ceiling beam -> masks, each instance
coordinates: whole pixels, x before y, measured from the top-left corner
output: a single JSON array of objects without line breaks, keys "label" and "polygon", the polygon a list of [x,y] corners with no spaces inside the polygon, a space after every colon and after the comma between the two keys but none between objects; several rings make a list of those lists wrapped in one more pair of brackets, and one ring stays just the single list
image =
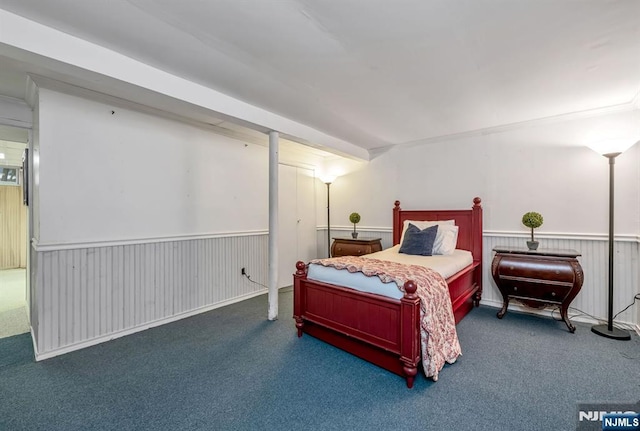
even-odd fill
[{"label": "ceiling beam", "polygon": [[367,150],[302,124],[226,95],[215,90],[160,70],[116,52],[0,9],[0,54],[28,65],[34,69],[27,71],[103,93],[184,116],[192,114],[200,121],[207,116],[217,122],[221,120],[231,121],[264,133],[274,130],[291,139],[296,138],[303,142],[312,142],[319,146],[362,160],[369,160],[369,154]]}]

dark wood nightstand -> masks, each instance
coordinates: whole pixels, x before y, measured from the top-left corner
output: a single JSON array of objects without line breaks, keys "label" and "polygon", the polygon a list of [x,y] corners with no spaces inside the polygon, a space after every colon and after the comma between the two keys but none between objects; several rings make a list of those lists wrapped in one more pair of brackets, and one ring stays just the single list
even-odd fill
[{"label": "dark wood nightstand", "polygon": [[562,318],[571,333],[575,332],[575,327],[571,323],[567,315],[568,307],[580,290],[583,283],[583,272],[580,264],[576,258],[581,254],[574,250],[562,250],[546,249],[532,250],[503,247],[497,247],[493,249],[495,255],[492,264],[492,276],[503,297],[503,307],[497,314],[497,318],[502,318],[507,311],[510,297],[516,299],[529,307],[540,308],[550,305],[559,305]]},{"label": "dark wood nightstand", "polygon": [[334,241],[331,247],[331,256],[335,257],[351,255],[352,256],[359,256],[383,250],[382,249],[381,242],[381,238],[377,238],[363,237],[355,239],[346,237],[333,237]]}]

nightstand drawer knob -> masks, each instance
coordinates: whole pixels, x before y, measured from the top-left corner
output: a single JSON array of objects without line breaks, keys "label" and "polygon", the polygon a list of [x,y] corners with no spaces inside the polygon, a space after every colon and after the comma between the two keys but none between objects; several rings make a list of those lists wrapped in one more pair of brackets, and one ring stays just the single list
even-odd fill
[{"label": "nightstand drawer knob", "polygon": [[362,253],[362,250],[358,249],[357,252],[357,253],[361,254],[359,253]]},{"label": "nightstand drawer knob", "polygon": [[551,296],[554,297],[556,296],[556,292],[551,292]]},{"label": "nightstand drawer knob", "polygon": [[513,288],[514,291],[517,291],[518,289],[517,285],[516,287],[515,285]]}]

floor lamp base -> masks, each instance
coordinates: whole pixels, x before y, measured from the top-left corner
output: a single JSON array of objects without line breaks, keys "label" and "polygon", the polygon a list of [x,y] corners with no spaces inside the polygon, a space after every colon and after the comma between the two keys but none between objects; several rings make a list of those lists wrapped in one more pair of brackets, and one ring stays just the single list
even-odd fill
[{"label": "floor lamp base", "polygon": [[624,330],[619,329],[612,326],[612,330],[609,330],[607,324],[602,324],[600,325],[595,325],[591,327],[591,331],[596,334],[605,337],[618,340],[630,340],[630,333]]}]

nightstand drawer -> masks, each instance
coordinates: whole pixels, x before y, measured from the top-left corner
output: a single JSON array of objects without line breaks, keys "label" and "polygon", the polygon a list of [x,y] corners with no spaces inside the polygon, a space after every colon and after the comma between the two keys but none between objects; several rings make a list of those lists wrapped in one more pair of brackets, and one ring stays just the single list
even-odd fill
[{"label": "nightstand drawer", "polygon": [[543,301],[556,302],[561,303],[571,291],[571,286],[562,286],[551,284],[546,284],[531,282],[512,280],[506,282],[505,291],[506,294],[514,297],[531,299],[535,299]]},{"label": "nightstand drawer", "polygon": [[334,252],[334,255],[338,256],[339,255],[349,255],[358,256],[369,253],[370,246],[358,244],[341,243],[336,245]]},{"label": "nightstand drawer", "polygon": [[361,238],[357,239],[345,238],[335,238],[331,248],[331,253],[332,257],[347,256],[360,256],[382,250],[381,242],[381,238]]},{"label": "nightstand drawer", "polygon": [[501,276],[516,276],[520,278],[528,278],[540,280],[552,280],[558,282],[563,282],[573,284],[575,277],[575,272],[570,262],[538,258],[539,259],[524,258],[520,258],[516,256],[505,256],[500,262],[498,272]]}]

